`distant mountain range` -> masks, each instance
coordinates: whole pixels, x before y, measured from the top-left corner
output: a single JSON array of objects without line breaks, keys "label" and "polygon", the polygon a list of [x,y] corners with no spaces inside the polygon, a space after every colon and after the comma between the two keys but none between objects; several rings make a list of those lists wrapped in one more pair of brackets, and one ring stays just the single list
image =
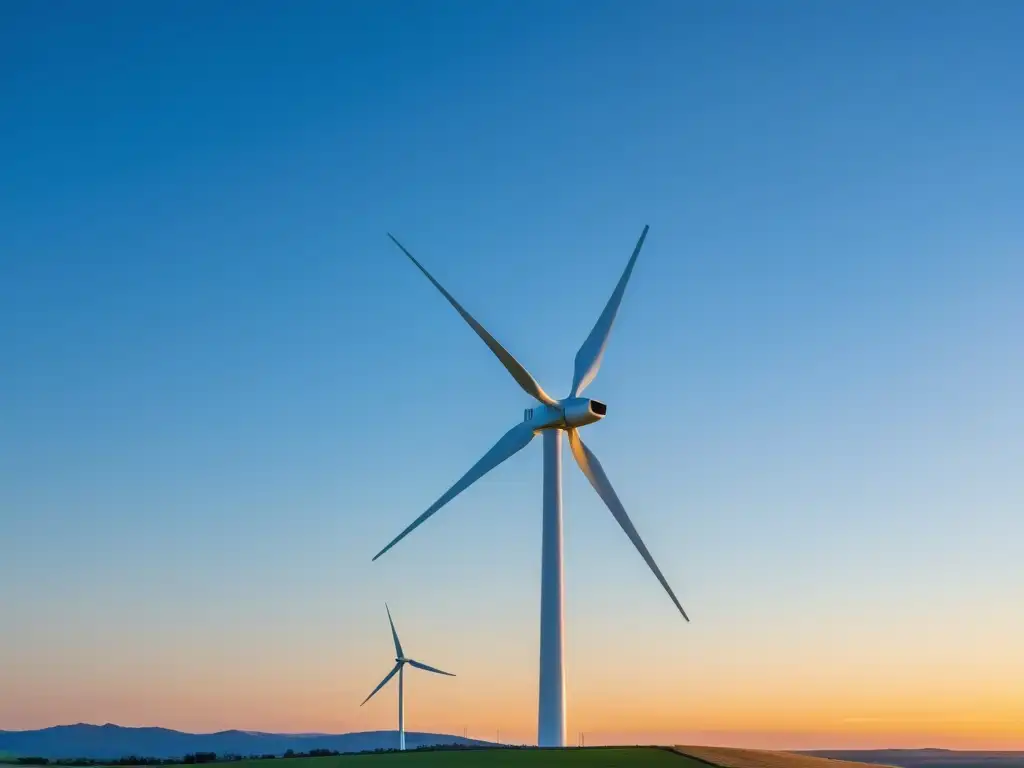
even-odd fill
[{"label": "distant mountain range", "polygon": [[[76,724],[24,731],[0,731],[0,752],[18,756],[34,756],[56,759],[78,758],[113,759],[129,756],[165,758],[177,758],[194,752],[211,752],[246,756],[268,754],[281,755],[290,749],[299,752],[322,749],[344,752],[397,748],[397,731],[380,731],[338,734],[279,734],[233,730],[207,734],[194,734],[156,727],[131,728],[110,724],[102,725]],[[406,731],[407,748],[448,744],[485,746],[488,742],[449,735]]]},{"label": "distant mountain range", "polygon": [[[179,758],[195,752],[214,752],[219,755],[234,754],[244,756],[271,754],[280,756],[288,750],[299,752],[322,749],[344,752],[354,752],[397,747],[397,731],[380,731],[338,734],[279,734],[234,730],[205,734],[195,734],[157,727],[132,728],[109,724],[104,725],[76,724],[24,731],[0,731],[0,755],[35,756],[53,759],[88,758],[98,760],[129,757]],[[801,752],[808,755],[907,768],[1024,768],[1024,752],[994,751],[958,751],[938,749],[912,749],[908,750],[818,750]],[[407,748],[438,745],[491,746],[491,742],[443,734],[406,732]]]}]

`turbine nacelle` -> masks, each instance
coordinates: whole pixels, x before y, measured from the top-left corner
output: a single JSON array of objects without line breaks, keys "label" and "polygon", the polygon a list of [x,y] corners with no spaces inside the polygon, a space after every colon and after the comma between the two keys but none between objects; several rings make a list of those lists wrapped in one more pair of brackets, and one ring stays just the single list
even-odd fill
[{"label": "turbine nacelle", "polygon": [[547,429],[573,429],[593,423],[603,418],[608,410],[605,403],[587,398],[575,397],[570,397],[551,405],[542,404],[534,408],[526,409],[524,413],[524,422],[530,425],[535,432]]},{"label": "turbine nacelle", "polygon": [[564,422],[564,428],[575,428],[596,422],[604,417],[607,411],[606,403],[586,398],[574,397],[563,400],[558,404],[562,407]]}]

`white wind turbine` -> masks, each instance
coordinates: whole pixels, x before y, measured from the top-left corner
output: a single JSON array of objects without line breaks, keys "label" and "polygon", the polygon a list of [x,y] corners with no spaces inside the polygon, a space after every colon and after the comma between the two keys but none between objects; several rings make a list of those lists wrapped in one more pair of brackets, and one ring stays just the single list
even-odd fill
[{"label": "white wind turbine", "polygon": [[399,750],[405,750],[404,705],[404,668],[406,664],[425,671],[448,676],[456,676],[452,673],[445,672],[405,656],[388,607],[386,607],[396,652],[395,666],[362,703],[361,706],[368,702],[377,692],[381,690],[396,673],[398,674],[398,718]]},{"label": "white wind turbine", "polygon": [[631,521],[597,458],[581,440],[577,429],[602,419],[607,411],[605,403],[580,397],[581,393],[597,374],[620,302],[649,228],[645,226],[622,276],[594,327],[576,355],[573,383],[568,397],[557,400],[548,395],[522,365],[470,315],[389,232],[389,237],[445,297],[497,357],[524,391],[541,403],[538,407],[527,409],[522,422],[511,429],[454,485],[372,559],[378,558],[460,493],[488,472],[525,447],[541,431],[544,436],[543,509],[538,736],[539,746],[565,746],[565,687],[563,662],[564,646],[561,478],[561,433],[567,432],[571,450],[580,468],[666,591],[684,618],[689,619]]}]

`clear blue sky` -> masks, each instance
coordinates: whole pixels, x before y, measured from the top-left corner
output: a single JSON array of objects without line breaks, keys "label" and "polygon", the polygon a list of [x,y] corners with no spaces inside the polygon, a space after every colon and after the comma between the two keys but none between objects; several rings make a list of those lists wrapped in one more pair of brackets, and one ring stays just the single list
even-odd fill
[{"label": "clear blue sky", "polygon": [[[392,726],[392,703],[355,707],[388,668],[387,599],[410,652],[461,675],[454,681],[424,681],[414,727],[534,735],[540,549],[540,445],[518,454],[373,565],[369,560],[518,420],[528,401],[489,352],[384,235],[392,230],[554,395],[569,390],[573,357],[607,299],[643,225],[652,226],[591,395],[609,403],[609,416],[586,435],[694,622],[686,626],[580,474],[565,455],[570,730],[644,732],[643,702],[668,701],[648,731],[829,732],[853,744],[869,722],[966,722],[995,739],[1012,690],[1023,689],[1024,405],[1024,5],[1016,2],[464,2],[6,2],[0,14],[0,689],[0,729],[89,720],[190,727],[331,730]],[[789,721],[772,700],[782,675],[796,695]]]}]

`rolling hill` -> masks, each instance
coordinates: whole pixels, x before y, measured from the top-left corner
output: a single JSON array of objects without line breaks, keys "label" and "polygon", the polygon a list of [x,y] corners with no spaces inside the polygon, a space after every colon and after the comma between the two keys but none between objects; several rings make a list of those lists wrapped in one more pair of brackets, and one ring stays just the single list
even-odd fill
[{"label": "rolling hill", "polygon": [[882,750],[815,750],[804,754],[833,759],[854,760],[864,763],[888,765],[903,768],[1024,768],[1024,752],[1014,751],[977,751],[937,749],[884,749]]},{"label": "rolling hill", "polygon": [[675,751],[720,768],[875,768],[879,766],[905,768],[1024,768],[1024,752],[966,751],[935,749],[841,750],[822,750],[791,752],[692,746],[676,746]]},{"label": "rolling hill", "polygon": [[840,760],[791,752],[683,745],[679,745],[674,748],[678,753],[720,768],[877,768],[877,764],[871,764],[849,760]]}]

